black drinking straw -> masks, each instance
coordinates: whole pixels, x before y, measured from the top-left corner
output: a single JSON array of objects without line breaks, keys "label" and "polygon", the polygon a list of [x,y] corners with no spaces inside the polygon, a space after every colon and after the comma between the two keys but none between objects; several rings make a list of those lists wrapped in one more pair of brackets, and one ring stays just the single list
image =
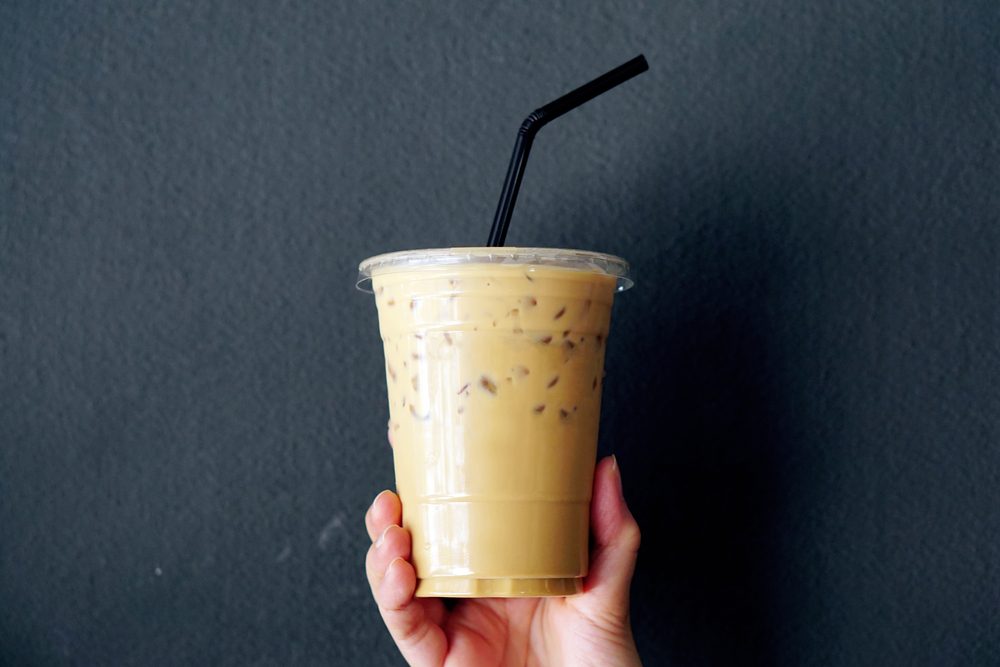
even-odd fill
[{"label": "black drinking straw", "polygon": [[648,63],[642,54],[631,60],[532,112],[524,121],[519,129],[487,245],[493,247],[504,245],[511,218],[531,147],[536,134],[545,124],[643,72],[648,69]]}]

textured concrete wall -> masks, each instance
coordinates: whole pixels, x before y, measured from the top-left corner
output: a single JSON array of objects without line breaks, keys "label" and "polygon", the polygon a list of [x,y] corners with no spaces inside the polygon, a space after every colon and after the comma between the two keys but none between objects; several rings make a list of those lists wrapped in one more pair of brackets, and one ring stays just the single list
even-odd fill
[{"label": "textured concrete wall", "polygon": [[620,253],[635,263],[639,286],[619,300],[611,343],[601,448],[616,451],[645,539],[632,602],[638,643],[649,665],[982,665],[1000,662],[1000,187],[1000,10],[995,2],[777,0],[770,2],[227,2],[4,2],[0,7],[0,663],[15,665],[400,665],[363,581],[363,511],[376,491],[393,484],[374,305],[352,288],[357,261],[380,250],[484,243],[516,128],[528,110],[642,51],[651,71],[542,130],[509,237],[510,244],[574,246]]}]

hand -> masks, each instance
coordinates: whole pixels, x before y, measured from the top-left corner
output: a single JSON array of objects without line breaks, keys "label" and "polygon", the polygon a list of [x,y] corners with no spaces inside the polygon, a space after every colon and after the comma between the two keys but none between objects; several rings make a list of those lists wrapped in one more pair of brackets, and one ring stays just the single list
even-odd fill
[{"label": "hand", "polygon": [[386,490],[378,495],[365,516],[366,527],[373,543],[366,557],[367,576],[381,615],[401,653],[412,667],[503,665],[508,666],[547,665],[641,665],[631,631],[629,612],[629,588],[640,540],[639,528],[624,502],[619,469],[613,456],[597,464],[591,507],[591,529],[595,544],[583,593],[572,597],[462,599],[449,611],[439,598],[415,598],[416,574],[409,560],[411,549],[410,533],[400,526],[401,506],[398,495]]}]

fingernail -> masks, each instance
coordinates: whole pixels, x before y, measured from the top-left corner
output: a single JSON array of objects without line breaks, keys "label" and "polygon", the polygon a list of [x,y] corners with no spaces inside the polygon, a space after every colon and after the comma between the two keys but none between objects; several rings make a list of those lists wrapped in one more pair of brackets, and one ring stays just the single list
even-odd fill
[{"label": "fingernail", "polygon": [[397,557],[392,560],[389,564],[386,569],[385,576],[388,577],[394,565],[398,562],[403,562],[406,560],[401,557]]},{"label": "fingernail", "polygon": [[388,492],[388,489],[381,491],[373,500],[371,504],[370,509],[374,508],[378,501],[381,496]]},{"label": "fingernail", "polygon": [[622,498],[624,498],[623,489],[623,485],[622,481],[620,468],[618,464],[617,457],[612,453],[612,469],[614,473],[617,478],[619,495]]},{"label": "fingernail", "polygon": [[380,535],[377,540],[375,544],[375,548],[380,548],[383,543],[385,539],[386,534],[393,524],[391,524],[385,528]]}]

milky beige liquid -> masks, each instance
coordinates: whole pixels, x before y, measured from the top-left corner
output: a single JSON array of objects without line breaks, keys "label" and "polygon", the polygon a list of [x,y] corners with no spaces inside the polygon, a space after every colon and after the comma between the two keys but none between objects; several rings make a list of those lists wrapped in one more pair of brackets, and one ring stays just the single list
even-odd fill
[{"label": "milky beige liquid", "polygon": [[565,595],[579,592],[588,566],[588,519],[597,440],[604,358],[616,278],[596,271],[521,264],[472,263],[375,272],[372,278],[384,347],[397,489],[402,501],[404,526],[412,533],[412,557],[419,580],[417,596],[516,596]]}]

